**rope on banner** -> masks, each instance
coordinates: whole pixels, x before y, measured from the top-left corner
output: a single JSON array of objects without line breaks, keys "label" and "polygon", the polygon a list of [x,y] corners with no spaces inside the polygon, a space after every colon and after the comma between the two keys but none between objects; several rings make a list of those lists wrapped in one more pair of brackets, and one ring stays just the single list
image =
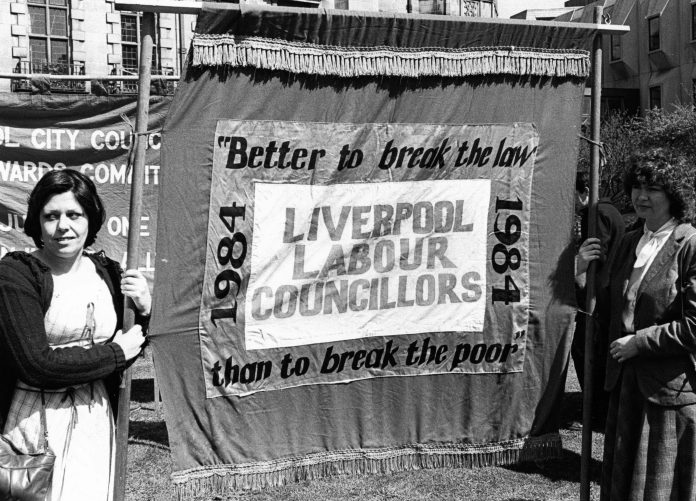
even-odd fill
[{"label": "rope on banner", "polygon": [[532,461],[559,457],[562,445],[560,436],[556,433],[537,437],[530,437],[492,444],[448,444],[444,445],[420,444],[389,448],[333,451],[312,454],[299,458],[290,458],[244,464],[210,465],[172,473],[177,501],[191,501],[205,497],[224,496],[236,490],[258,490],[265,487],[283,485],[287,483],[345,474],[385,474],[407,470],[449,467],[468,468],[507,465],[525,461]]},{"label": "rope on banner", "polygon": [[602,168],[606,163],[606,159],[607,155],[605,143],[601,141],[598,142],[581,134],[579,134],[578,137],[593,145],[596,145],[599,149],[599,153],[600,157],[599,164]]},{"label": "rope on banner", "polygon": [[[137,138],[139,136],[148,136],[152,134],[159,133],[163,130],[161,129],[152,130],[141,132],[136,132],[134,125],[128,117],[128,116],[121,112],[120,116],[123,122],[129,127],[130,131],[130,135]],[[135,149],[136,141],[131,141],[130,144],[126,161],[126,179],[130,175],[134,165],[135,153]]]},{"label": "rope on banner", "polygon": [[516,47],[491,47],[451,49],[434,48],[354,47],[331,46],[256,37],[198,34],[193,39],[193,66],[201,67],[212,66],[250,67],[299,73],[345,77],[372,76],[419,77],[430,76],[457,77],[497,74],[587,78],[590,71],[589,51],[570,49],[543,49]]}]

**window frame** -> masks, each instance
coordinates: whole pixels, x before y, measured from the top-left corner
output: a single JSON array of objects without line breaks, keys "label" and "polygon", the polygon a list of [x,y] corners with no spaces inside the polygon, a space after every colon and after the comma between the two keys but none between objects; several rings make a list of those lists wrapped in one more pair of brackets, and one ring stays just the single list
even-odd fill
[{"label": "window frame", "polygon": [[[142,13],[138,12],[129,12],[121,12],[120,26],[122,31],[121,42],[121,69],[138,74],[141,39],[141,29]],[[153,70],[153,74],[157,74],[161,73],[161,59],[159,47],[159,14],[155,14],[155,25],[153,41],[153,55],[151,69]],[[123,36],[123,17],[131,17],[136,19],[136,41],[124,41]],[[136,47],[136,62],[135,67],[125,65],[123,61],[123,46]]]},{"label": "window frame", "polygon": [[[479,17],[486,18],[495,18],[495,8],[493,0],[479,0]],[[485,17],[483,14],[484,4],[486,4],[485,8],[489,11]]]},{"label": "window frame", "polygon": [[[661,46],[661,41],[660,16],[656,15],[648,18],[648,52],[652,52],[660,50]],[[656,29],[656,34],[653,34],[652,31],[653,22],[655,23]]]},{"label": "window frame", "polygon": [[622,59],[622,50],[621,37],[617,35],[610,35],[610,61],[618,61]]},{"label": "window frame", "polygon": [[693,2],[689,5],[691,5],[691,15],[692,13],[691,22],[691,39],[692,41],[696,41],[696,2]]},{"label": "window frame", "polygon": [[[71,0],[65,0],[65,6],[55,5],[51,5],[51,0],[27,0],[27,11],[29,22],[28,38],[30,51],[29,52],[29,60],[31,72],[34,73],[34,66],[39,64],[46,69],[46,73],[61,74],[71,74],[72,58],[71,29],[71,20],[70,16],[71,6]],[[65,35],[56,35],[51,32],[51,10],[59,10],[65,13],[66,24]],[[37,33],[33,31],[32,14],[32,7],[43,9],[44,13],[45,33]],[[40,62],[35,60],[32,55],[31,46],[31,40],[43,40],[46,44],[46,59]],[[52,41],[59,42],[64,42],[66,47],[66,63],[53,62],[53,46]],[[64,71],[60,72],[53,71],[59,69],[61,65],[65,66]]]},{"label": "window frame", "polygon": [[[649,107],[649,111],[655,108],[662,109],[662,85],[657,85],[655,86],[650,86],[648,89]],[[658,103],[656,106],[653,94],[656,90],[657,94],[657,99]]]},{"label": "window frame", "polygon": [[[419,13],[425,14],[440,15],[445,15],[447,12],[446,0],[418,0],[419,8]],[[427,5],[429,7],[427,10],[423,7]]]}]

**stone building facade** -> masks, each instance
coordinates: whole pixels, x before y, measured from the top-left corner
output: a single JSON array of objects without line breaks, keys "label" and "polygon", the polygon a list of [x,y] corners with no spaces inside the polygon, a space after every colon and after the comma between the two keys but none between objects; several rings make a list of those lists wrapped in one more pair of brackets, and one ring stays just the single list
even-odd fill
[{"label": "stone building facade", "polygon": [[604,109],[619,108],[634,111],[651,109],[655,107],[668,109],[676,105],[696,106],[696,0],[601,0],[560,16],[557,20],[566,21],[591,22],[593,7],[600,4],[604,11],[604,22],[629,26],[631,31],[622,36],[603,36],[603,76],[602,89]]},{"label": "stone building facade", "polygon": [[[116,11],[114,0],[0,0],[0,72],[5,73],[109,76],[108,75],[137,75],[141,13]],[[153,51],[153,75],[178,75],[181,68],[181,58],[189,44],[195,24],[195,15],[157,14],[156,21],[155,47]],[[54,80],[50,82],[51,92],[90,92],[90,82]],[[0,79],[0,91],[32,91],[32,83],[24,79],[4,79]],[[100,84],[107,85],[109,93],[130,92],[137,88],[135,82],[123,83],[101,80]]]},{"label": "stone building facade", "polygon": [[[74,75],[87,75],[99,78],[87,81],[51,79],[47,77],[31,78],[0,78],[0,92],[94,93],[103,94],[133,93],[137,91],[137,83],[113,81],[107,78],[112,75],[137,75],[141,15],[136,12],[123,12],[115,9],[115,0],[0,0],[0,73]],[[354,10],[425,13],[462,16],[497,17],[496,0],[273,0],[266,3]],[[156,14],[155,46],[153,53],[153,75],[179,75],[195,26],[196,15]],[[165,92],[170,92],[174,84],[161,84]]]}]

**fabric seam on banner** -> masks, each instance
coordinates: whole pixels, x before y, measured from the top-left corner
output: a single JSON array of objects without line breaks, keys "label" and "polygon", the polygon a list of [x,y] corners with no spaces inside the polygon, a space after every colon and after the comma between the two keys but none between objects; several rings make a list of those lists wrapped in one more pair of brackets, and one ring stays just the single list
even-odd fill
[{"label": "fabric seam on banner", "polygon": [[562,443],[559,433],[551,433],[538,437],[529,437],[507,441],[485,444],[419,444],[371,449],[354,449],[316,453],[305,456],[241,464],[218,464],[174,472],[171,476],[179,500],[192,500],[203,494],[212,495],[235,489],[258,489],[269,486],[278,486],[291,482],[342,474],[369,473],[386,473],[425,468],[456,467],[478,467],[513,464],[522,461],[529,461],[559,457]]},{"label": "fabric seam on banner", "polygon": [[193,39],[193,66],[217,66],[250,67],[299,73],[345,77],[371,76],[421,77],[428,76],[457,77],[499,74],[586,78],[590,71],[590,59],[588,51],[576,49],[545,49],[518,47],[436,48],[356,47],[330,46],[258,37],[198,34]]}]

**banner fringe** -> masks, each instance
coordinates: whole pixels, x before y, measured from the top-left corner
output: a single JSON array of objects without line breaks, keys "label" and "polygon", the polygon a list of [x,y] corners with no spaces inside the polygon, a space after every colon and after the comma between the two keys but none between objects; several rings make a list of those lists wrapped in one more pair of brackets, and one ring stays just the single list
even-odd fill
[{"label": "banner fringe", "polygon": [[202,67],[212,66],[248,67],[308,74],[344,77],[373,76],[418,77],[430,76],[457,77],[499,74],[586,78],[590,72],[590,59],[588,51],[571,49],[565,50],[510,47],[490,47],[453,49],[435,48],[353,47],[328,46],[256,37],[237,37],[233,35],[219,35],[197,34],[193,40],[193,66]]},{"label": "banner fringe", "polygon": [[395,448],[343,450],[312,454],[305,457],[234,465],[230,464],[213,465],[175,472],[171,476],[178,501],[193,501],[202,497],[224,496],[238,490],[259,490],[264,488],[281,486],[288,483],[340,475],[371,474],[386,474],[417,469],[450,468],[471,468],[508,465],[520,462],[556,458],[560,456],[562,443],[558,433],[498,443],[476,445],[468,444],[430,445],[419,444]]}]

